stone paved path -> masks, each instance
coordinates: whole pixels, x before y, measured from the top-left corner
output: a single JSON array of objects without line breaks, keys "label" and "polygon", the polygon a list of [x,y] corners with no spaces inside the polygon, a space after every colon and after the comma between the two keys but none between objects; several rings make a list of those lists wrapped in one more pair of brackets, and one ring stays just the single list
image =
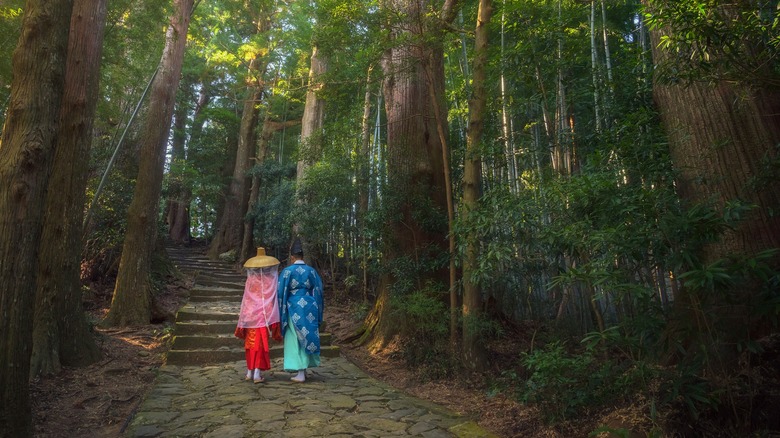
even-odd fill
[{"label": "stone paved path", "polygon": [[[291,374],[283,371],[279,350],[272,353],[272,369],[265,373],[266,382],[258,384],[244,380],[246,369],[244,360],[235,361],[235,355],[216,355],[212,352],[195,355],[196,359],[206,357],[213,363],[217,357],[228,358],[218,364],[195,363],[189,359],[171,360],[161,367],[152,388],[139,406],[124,433],[125,438],[158,437],[202,437],[206,438],[299,437],[495,437],[468,418],[462,417],[440,406],[409,396],[370,377],[339,354],[338,346],[331,348],[333,358],[323,356],[321,366],[309,370],[307,381],[301,384],[290,381]],[[238,306],[234,296],[189,303],[180,310],[177,320],[191,313],[208,314],[199,324],[203,331],[211,327],[232,333],[234,326],[227,322],[237,320]],[[230,277],[225,268],[204,260],[188,251],[171,249],[171,253],[179,266],[192,265],[198,270],[197,283],[213,282],[216,276]],[[183,340],[214,344],[215,340],[206,335],[199,337],[181,336],[170,353],[176,352],[176,344]],[[177,331],[184,331],[187,324],[177,321]],[[242,287],[229,284],[237,292],[239,301]],[[217,353],[227,347],[217,345]],[[222,334],[218,338],[233,336]],[[242,342],[234,339],[237,346]]]},{"label": "stone paved path", "polygon": [[494,436],[471,421],[434,404],[406,395],[368,376],[343,357],[323,359],[322,367],[311,369],[308,380],[302,384],[290,382],[290,373],[280,371],[281,358],[274,361],[272,370],[266,373],[266,383],[256,384],[242,380],[246,369],[242,361],[227,364],[195,367],[191,366],[163,366],[154,387],[139,408],[125,436],[130,437],[210,437],[217,438],[272,437],[489,437]]}]

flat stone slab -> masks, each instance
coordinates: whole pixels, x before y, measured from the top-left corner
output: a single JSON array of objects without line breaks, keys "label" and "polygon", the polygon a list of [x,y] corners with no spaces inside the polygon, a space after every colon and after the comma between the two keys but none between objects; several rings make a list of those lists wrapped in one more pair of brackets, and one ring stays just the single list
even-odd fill
[{"label": "flat stone slab", "polygon": [[[472,419],[460,416],[442,407],[400,392],[366,375],[343,357],[323,358],[321,367],[309,369],[306,383],[290,382],[291,374],[282,370],[282,359],[272,359],[272,369],[265,372],[266,382],[259,384],[244,380],[246,368],[243,360],[212,366],[185,366],[165,365],[159,370],[155,385],[142,402],[124,435],[128,437],[164,436],[243,437],[264,436],[297,437],[363,436],[494,437],[490,432],[479,427]],[[368,393],[375,394],[371,400],[360,400]]]}]

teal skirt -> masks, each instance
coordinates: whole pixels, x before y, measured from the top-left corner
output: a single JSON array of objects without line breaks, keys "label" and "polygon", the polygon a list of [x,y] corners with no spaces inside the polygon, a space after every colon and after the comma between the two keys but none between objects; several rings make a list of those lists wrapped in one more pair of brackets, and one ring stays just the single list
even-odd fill
[{"label": "teal skirt", "polygon": [[283,366],[285,371],[294,372],[312,367],[320,366],[320,353],[308,354],[306,350],[301,347],[297,337],[296,330],[290,315],[288,315],[288,324],[284,334],[284,361]]}]

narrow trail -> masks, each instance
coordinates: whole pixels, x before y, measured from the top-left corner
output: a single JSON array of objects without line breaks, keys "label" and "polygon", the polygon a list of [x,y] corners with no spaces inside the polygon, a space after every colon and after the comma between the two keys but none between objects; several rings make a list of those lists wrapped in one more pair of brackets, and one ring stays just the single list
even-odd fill
[{"label": "narrow trail", "polygon": [[327,339],[323,342],[322,365],[309,370],[308,380],[302,384],[290,382],[290,374],[282,371],[281,344],[272,348],[272,369],[266,373],[266,383],[255,384],[244,380],[245,367],[242,342],[232,336],[243,290],[244,277],[232,271],[227,264],[211,261],[187,248],[169,248],[169,253],[179,268],[195,277],[189,301],[177,314],[176,334],[165,365],[161,367],[152,388],[138,408],[124,436],[129,437],[203,437],[226,438],[259,437],[488,437],[495,436],[470,419],[460,416],[445,408],[400,392],[369,376],[341,355],[338,346],[331,345]]}]

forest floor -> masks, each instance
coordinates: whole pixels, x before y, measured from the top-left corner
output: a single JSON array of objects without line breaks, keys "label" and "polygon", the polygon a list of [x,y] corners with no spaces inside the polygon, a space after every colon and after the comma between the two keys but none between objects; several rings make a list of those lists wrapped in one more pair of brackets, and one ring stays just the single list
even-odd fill
[{"label": "forest floor", "polygon": [[[95,336],[103,354],[102,360],[88,367],[76,368],[66,367],[57,375],[32,380],[30,396],[36,437],[117,437],[127,427],[135,411],[154,381],[157,369],[162,366],[172,333],[171,322],[116,329],[95,328]],[[433,378],[420,370],[409,369],[401,358],[400,345],[388,345],[380,353],[370,353],[366,347],[340,343],[353,334],[361,324],[350,304],[330,302],[326,311],[327,331],[334,334],[334,343],[341,346],[343,354],[370,375],[404,392],[445,406],[452,410],[475,419],[480,425],[501,437],[585,437],[601,424],[612,423],[620,417],[618,427],[625,422],[626,415],[613,409],[578,418],[576,422],[560,423],[554,427],[546,425],[538,409],[515,401],[506,387],[500,387],[498,365],[504,370],[521,356],[524,347],[522,339],[530,339],[529,333],[508,337],[517,341],[502,341],[500,346],[491,346],[491,371],[460,378]],[[112,288],[108,285],[94,285],[85,305],[94,321],[98,321],[107,313]],[[181,304],[180,293],[190,286],[182,281],[168,284],[159,301],[172,316]],[[629,413],[628,417],[636,417],[637,412]]]},{"label": "forest floor", "polygon": [[[396,342],[385,345],[381,351],[371,352],[368,347],[348,344],[340,342],[354,335],[361,327],[362,319],[358,318],[347,303],[338,303],[326,309],[327,331],[333,334],[335,344],[340,345],[342,354],[371,376],[395,388],[422,399],[436,403],[462,415],[471,417],[484,428],[501,437],[560,437],[587,436],[588,430],[576,430],[570,427],[554,428],[545,425],[539,411],[533,407],[522,404],[512,398],[497,392],[491,385],[497,382],[496,375],[499,371],[495,369],[482,374],[474,373],[469,376],[451,377],[433,377],[423,368],[414,369],[409,367],[402,358],[404,348]],[[506,363],[508,351],[499,352],[494,350],[490,356],[495,364]],[[521,345],[510,346],[504,343],[503,348],[514,350]],[[516,358],[520,357],[518,350]]]},{"label": "forest floor", "polygon": [[[162,365],[172,337],[173,315],[183,303],[180,297],[192,284],[178,280],[167,285],[164,291],[158,298],[159,306],[171,315],[169,322],[122,328],[106,328],[94,327],[95,340],[102,353],[102,358],[97,363],[84,367],[64,367],[59,374],[34,378],[29,386],[34,428],[34,437],[59,438],[81,437],[86,438],[118,437],[127,426],[145,394],[153,385],[157,369]],[[84,297],[84,306],[89,318],[95,323],[100,322],[108,311],[113,290],[113,281],[90,285],[90,293]]]}]

